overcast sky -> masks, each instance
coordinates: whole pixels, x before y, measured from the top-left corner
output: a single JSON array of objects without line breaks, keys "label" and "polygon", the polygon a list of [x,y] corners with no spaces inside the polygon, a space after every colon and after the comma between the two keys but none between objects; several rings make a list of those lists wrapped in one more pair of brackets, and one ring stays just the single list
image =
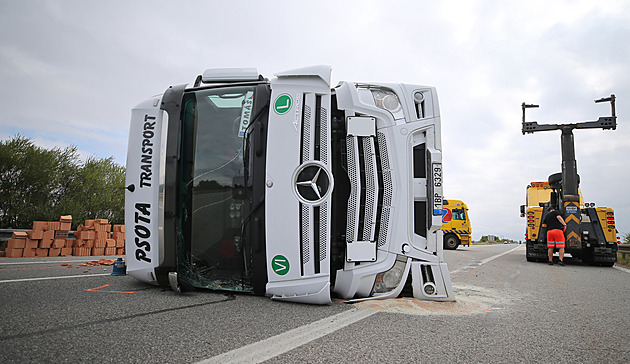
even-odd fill
[{"label": "overcast sky", "polygon": [[108,1],[68,0],[60,1],[0,0],[0,140],[20,134],[47,148],[76,145],[83,156],[112,157],[124,166],[131,107],[173,85],[190,83],[208,67],[255,67],[269,79],[277,72],[317,64],[333,66],[332,80],[400,82],[436,86],[440,99],[446,198],[463,199],[469,206],[475,240],[489,234],[522,241],[526,223],[519,215],[519,206],[524,203],[526,185],[531,181],[541,181],[561,170],[560,131],[521,135],[521,102],[540,104],[540,108],[528,110],[527,120],[545,123],[588,121],[610,115],[610,104],[595,104],[592,100],[617,94],[618,127],[614,132],[596,129],[575,131],[576,156],[584,200],[614,208],[620,234],[630,233],[630,196],[628,192],[630,144],[630,1],[525,1],[327,1]]}]

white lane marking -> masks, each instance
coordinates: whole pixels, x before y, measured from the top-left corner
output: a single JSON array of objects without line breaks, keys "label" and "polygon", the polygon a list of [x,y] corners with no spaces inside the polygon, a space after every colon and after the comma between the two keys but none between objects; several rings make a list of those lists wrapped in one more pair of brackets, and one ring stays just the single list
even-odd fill
[{"label": "white lane marking", "polygon": [[97,274],[85,274],[81,275],[65,276],[50,277],[32,278],[17,279],[5,280],[0,280],[0,283],[4,283],[21,282],[29,281],[50,280],[58,279],[75,278],[89,277],[98,276],[111,275],[111,273],[101,273]]},{"label": "white lane marking", "polygon": [[613,268],[615,268],[619,270],[623,271],[627,273],[630,273],[630,269],[624,268],[618,265],[614,265]]},{"label": "white lane marking", "polygon": [[518,245],[518,246],[505,252],[495,255],[485,259],[480,262],[473,265],[468,265],[458,269],[450,272],[451,277],[452,276],[460,272],[467,269],[477,267],[488,263],[489,262],[502,256],[510,253],[514,251],[523,247],[525,245]]},{"label": "white lane marking", "polygon": [[233,350],[198,362],[198,364],[221,363],[259,363],[272,358],[315,340],[368,317],[376,313],[375,311],[369,311],[355,308],[288,331],[283,333]]},{"label": "white lane marking", "polygon": [[502,253],[496,255],[485,259],[480,262],[480,265],[486,264],[487,263],[504,255],[511,253],[511,252],[524,247],[524,245],[518,245],[518,246],[512,249]]}]

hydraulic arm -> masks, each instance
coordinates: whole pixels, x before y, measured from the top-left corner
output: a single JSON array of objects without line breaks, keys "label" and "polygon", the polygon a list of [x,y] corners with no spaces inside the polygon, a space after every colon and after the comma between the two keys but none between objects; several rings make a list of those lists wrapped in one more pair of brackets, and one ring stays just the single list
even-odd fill
[{"label": "hydraulic arm", "polygon": [[535,121],[527,122],[525,118],[526,109],[539,107],[538,105],[522,103],[522,134],[544,131],[561,130],[562,171],[561,177],[556,174],[549,177],[550,186],[558,192],[552,195],[550,203],[561,211],[567,223],[566,235],[568,248],[582,249],[582,238],[583,233],[582,220],[582,214],[580,209],[579,188],[579,179],[575,157],[573,129],[590,129],[595,128],[616,130],[615,95],[608,97],[595,100],[596,103],[611,102],[611,116],[600,117],[595,121],[589,121],[561,124],[539,124]]}]

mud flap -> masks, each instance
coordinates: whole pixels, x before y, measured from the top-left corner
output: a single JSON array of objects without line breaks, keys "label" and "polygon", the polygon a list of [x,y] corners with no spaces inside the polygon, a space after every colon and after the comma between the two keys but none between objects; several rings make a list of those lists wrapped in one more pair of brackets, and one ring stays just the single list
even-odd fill
[{"label": "mud flap", "polygon": [[434,263],[417,261],[413,261],[411,269],[413,294],[414,298],[426,300],[445,301],[455,301],[455,297],[452,286],[449,272],[446,263]]}]

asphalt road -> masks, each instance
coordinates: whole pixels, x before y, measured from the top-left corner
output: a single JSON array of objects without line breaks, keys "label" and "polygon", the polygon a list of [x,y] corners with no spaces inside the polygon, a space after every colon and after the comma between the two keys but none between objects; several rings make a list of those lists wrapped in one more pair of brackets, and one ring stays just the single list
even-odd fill
[{"label": "asphalt road", "polygon": [[445,253],[458,302],[441,303],[404,299],[365,302],[351,305],[337,300],[327,307],[276,302],[264,297],[197,291],[183,295],[142,284],[129,276],[111,276],[112,266],[76,267],[86,258],[0,258],[0,292],[2,317],[0,321],[0,363],[89,362],[162,363],[228,362],[311,363],[351,362],[408,363],[412,362],[463,363],[533,363],[630,362],[630,269],[583,266],[569,262],[565,267],[525,262],[524,245],[465,246]]}]

